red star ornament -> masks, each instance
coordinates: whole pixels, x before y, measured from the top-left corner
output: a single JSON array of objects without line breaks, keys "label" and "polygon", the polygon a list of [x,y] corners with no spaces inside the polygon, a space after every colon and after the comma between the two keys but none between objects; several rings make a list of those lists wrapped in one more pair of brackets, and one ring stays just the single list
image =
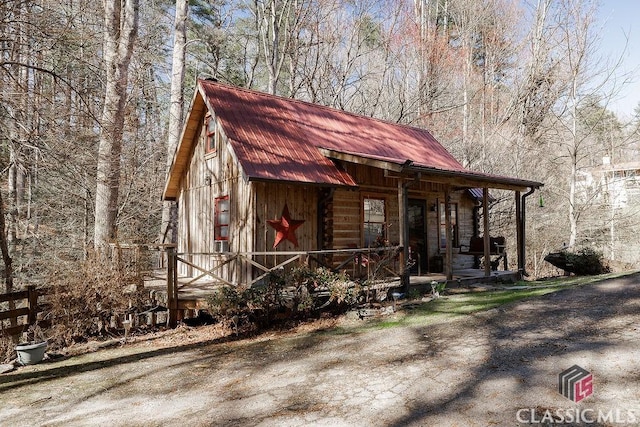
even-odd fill
[{"label": "red star ornament", "polygon": [[276,230],[276,236],[274,241],[273,248],[276,248],[282,241],[287,240],[294,244],[295,248],[299,245],[294,231],[301,226],[306,220],[297,220],[291,219],[290,213],[287,204],[285,204],[280,219],[274,220],[267,220],[268,224]]}]

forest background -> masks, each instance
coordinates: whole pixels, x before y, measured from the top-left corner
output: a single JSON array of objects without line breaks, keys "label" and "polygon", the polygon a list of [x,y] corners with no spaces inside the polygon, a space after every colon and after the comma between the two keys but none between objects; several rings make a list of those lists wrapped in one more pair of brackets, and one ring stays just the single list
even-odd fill
[{"label": "forest background", "polygon": [[[527,269],[535,277],[547,274],[551,266],[543,262],[545,254],[566,246],[588,246],[602,252],[610,261],[622,258],[618,248],[631,245],[640,220],[635,200],[624,210],[615,209],[599,187],[586,190],[580,185],[584,173],[607,159],[613,164],[638,160],[638,117],[618,117],[610,107],[633,76],[621,72],[621,59],[601,54],[597,2],[573,0],[224,0],[165,1],[5,0],[0,5],[0,150],[3,238],[0,245],[5,262],[5,276],[24,284],[38,284],[111,242],[167,242],[173,239],[161,193],[196,78],[212,77],[222,82],[304,100],[386,120],[426,128],[467,167],[477,171],[536,180],[546,184],[527,212]],[[492,220],[496,234],[509,234],[515,217],[512,196],[495,191]]]}]

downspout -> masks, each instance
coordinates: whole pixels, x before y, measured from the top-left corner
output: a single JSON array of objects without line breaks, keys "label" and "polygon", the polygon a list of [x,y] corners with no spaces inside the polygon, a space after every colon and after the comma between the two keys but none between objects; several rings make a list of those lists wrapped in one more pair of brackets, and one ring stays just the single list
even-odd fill
[{"label": "downspout", "polygon": [[530,275],[526,272],[526,250],[525,252],[526,242],[525,234],[526,226],[526,198],[534,193],[536,189],[535,187],[531,187],[529,191],[522,196],[521,201],[521,212],[522,218],[520,226],[520,235],[521,235],[519,251],[518,268],[521,272],[522,276],[527,277]]}]

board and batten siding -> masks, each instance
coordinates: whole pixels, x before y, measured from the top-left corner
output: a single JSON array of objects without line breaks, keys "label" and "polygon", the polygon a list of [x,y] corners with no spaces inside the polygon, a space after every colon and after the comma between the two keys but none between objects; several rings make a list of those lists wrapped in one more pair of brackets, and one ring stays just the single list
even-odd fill
[{"label": "board and batten siding", "polygon": [[[270,251],[309,251],[318,249],[318,217],[317,213],[318,199],[318,188],[310,186],[278,184],[274,183],[256,182],[255,187],[255,225],[255,240],[256,244],[254,250],[259,252]],[[298,242],[298,246],[287,240],[282,241],[275,249],[273,245],[276,237],[276,230],[268,224],[267,220],[277,220],[281,219],[285,204],[287,206],[292,220],[304,220],[303,224],[295,230],[295,235]]]},{"label": "board and batten siding", "polygon": [[[251,184],[244,180],[236,160],[230,150],[220,126],[216,126],[216,132],[219,132],[215,153],[206,153],[205,140],[204,117],[201,117],[200,131],[196,134],[198,138],[187,172],[182,181],[179,202],[179,225],[178,252],[190,262],[208,271],[224,259],[222,255],[216,254],[223,251],[236,252],[249,252],[253,250],[253,224],[254,196]],[[230,221],[229,228],[229,238],[227,242],[216,241],[214,235],[215,209],[216,198],[229,196]],[[246,279],[250,269],[245,265],[238,263],[230,263],[215,273],[234,283],[241,283]],[[186,264],[179,263],[179,274],[192,277],[202,273]]]}]

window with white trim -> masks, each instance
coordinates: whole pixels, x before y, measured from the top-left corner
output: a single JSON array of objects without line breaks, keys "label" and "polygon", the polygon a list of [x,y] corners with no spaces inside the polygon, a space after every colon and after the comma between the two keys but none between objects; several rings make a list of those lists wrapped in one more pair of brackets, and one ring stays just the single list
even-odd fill
[{"label": "window with white trim", "polygon": [[218,136],[217,138],[218,131],[217,133],[216,118],[208,114],[205,119],[205,133],[206,131],[205,140],[205,153],[209,155],[216,153],[217,148],[217,144]]},{"label": "window with white trim", "polygon": [[[452,247],[459,247],[458,213],[458,203],[450,203],[449,205],[450,219],[451,229]],[[446,248],[446,210],[444,202],[440,202],[439,214],[440,230],[440,248],[442,249]]]},{"label": "window with white trim", "polygon": [[364,247],[372,247],[383,246],[385,239],[385,198],[363,198],[363,233]]}]

